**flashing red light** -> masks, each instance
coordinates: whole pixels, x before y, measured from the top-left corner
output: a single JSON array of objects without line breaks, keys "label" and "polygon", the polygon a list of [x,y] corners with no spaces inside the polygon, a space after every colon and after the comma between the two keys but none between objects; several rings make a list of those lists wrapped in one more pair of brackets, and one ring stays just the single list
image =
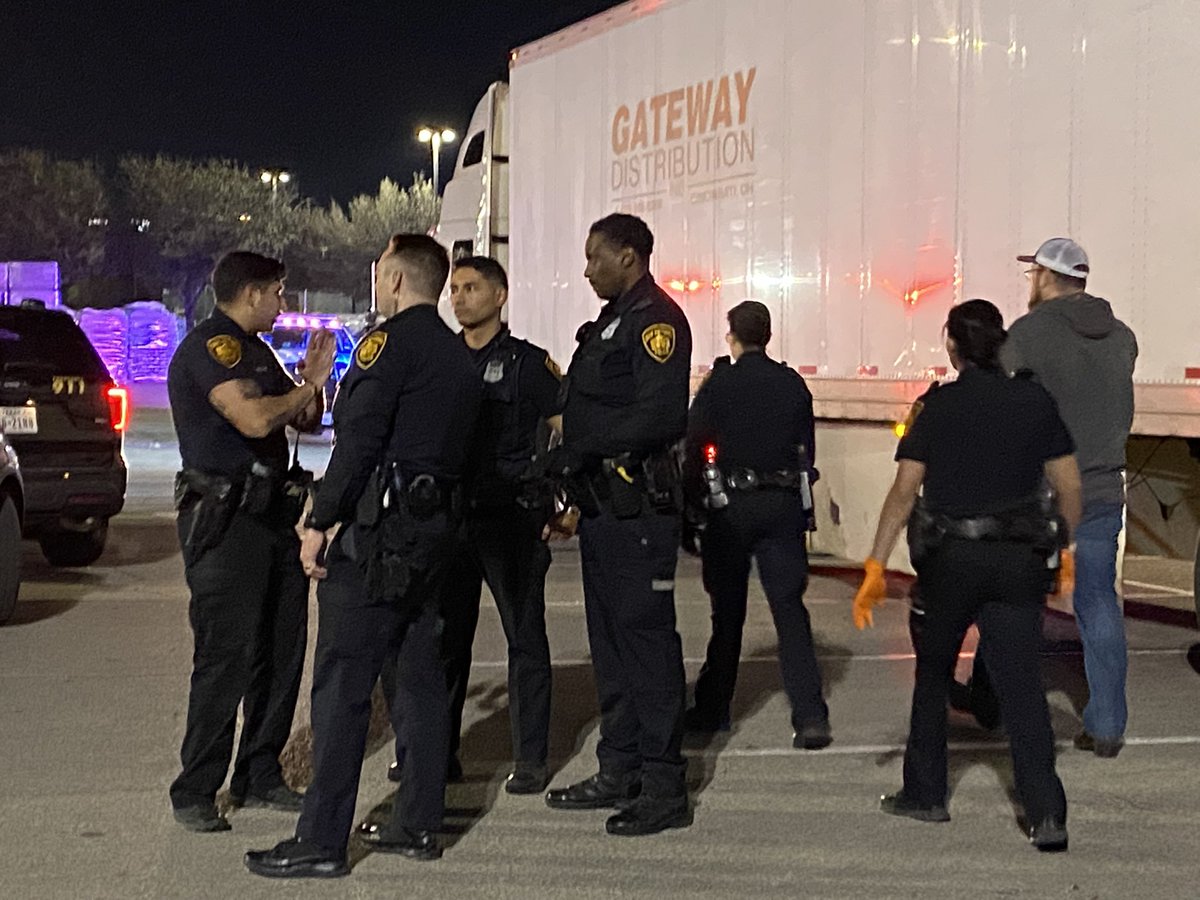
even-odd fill
[{"label": "flashing red light", "polygon": [[711,443],[704,446],[703,451],[706,463],[710,465],[715,465],[717,460],[717,446]]},{"label": "flashing red light", "polygon": [[686,294],[691,294],[710,287],[714,290],[719,290],[721,286],[721,280],[718,278],[714,278],[710,281],[703,281],[693,278],[689,279],[677,278],[673,278],[666,282],[668,288],[674,292]]},{"label": "flashing red light", "polygon": [[941,290],[954,284],[954,279],[943,279],[922,284],[912,283],[902,290],[898,288],[888,279],[884,278],[879,280],[881,287],[888,293],[899,298],[906,306],[915,307],[924,296]]},{"label": "flashing red light", "polygon": [[126,430],[129,420],[130,402],[129,393],[126,388],[111,384],[105,391],[105,396],[108,404],[111,426],[115,432],[122,433]]}]

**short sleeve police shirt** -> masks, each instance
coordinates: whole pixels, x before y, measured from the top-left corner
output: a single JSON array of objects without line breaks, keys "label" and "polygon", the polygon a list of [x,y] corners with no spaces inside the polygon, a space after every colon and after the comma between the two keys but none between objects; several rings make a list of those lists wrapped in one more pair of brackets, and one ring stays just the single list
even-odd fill
[{"label": "short sleeve police shirt", "polygon": [[1040,385],[1025,379],[1010,379],[1005,374],[971,367],[963,371],[954,383],[929,390],[913,407],[905,434],[896,450],[896,459],[920,462],[926,466],[923,493],[930,510],[960,517],[997,513],[1023,503],[1035,494],[1042,482],[1045,462],[1074,453],[1074,444],[1052,398]]},{"label": "short sleeve police shirt", "polygon": [[183,465],[209,474],[237,476],[245,472],[256,460],[278,471],[285,471],[288,461],[288,445],[284,426],[264,438],[249,438],[240,433],[212,404],[208,397],[212,390],[227,381],[251,381],[265,397],[288,394],[296,385],[271,348],[259,336],[249,334],[218,309],[186,336],[173,357],[168,374],[168,391]]}]

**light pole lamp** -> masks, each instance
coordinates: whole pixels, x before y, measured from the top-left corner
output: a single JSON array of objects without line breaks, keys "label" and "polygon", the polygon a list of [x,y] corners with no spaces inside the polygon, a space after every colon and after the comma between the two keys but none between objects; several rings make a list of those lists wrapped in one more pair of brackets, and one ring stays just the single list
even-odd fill
[{"label": "light pole lamp", "polygon": [[432,155],[433,183],[436,197],[439,191],[439,158],[442,145],[454,142],[458,136],[453,129],[447,127],[439,128],[421,127],[417,134],[418,140],[422,143],[427,143],[431,145]]},{"label": "light pole lamp", "polygon": [[285,184],[289,183],[292,177],[288,171],[276,169],[264,169],[260,174],[260,180],[265,185],[270,184],[273,194],[277,193],[279,183]]}]

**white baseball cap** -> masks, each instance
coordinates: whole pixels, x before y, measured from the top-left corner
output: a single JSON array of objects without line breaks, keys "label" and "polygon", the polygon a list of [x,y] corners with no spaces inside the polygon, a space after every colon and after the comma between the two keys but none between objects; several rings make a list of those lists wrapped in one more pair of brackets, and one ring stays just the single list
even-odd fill
[{"label": "white baseball cap", "polygon": [[1066,276],[1084,279],[1088,277],[1090,270],[1087,254],[1079,244],[1068,238],[1057,237],[1044,241],[1034,255],[1017,256],[1018,261],[1035,264],[1047,269]]}]

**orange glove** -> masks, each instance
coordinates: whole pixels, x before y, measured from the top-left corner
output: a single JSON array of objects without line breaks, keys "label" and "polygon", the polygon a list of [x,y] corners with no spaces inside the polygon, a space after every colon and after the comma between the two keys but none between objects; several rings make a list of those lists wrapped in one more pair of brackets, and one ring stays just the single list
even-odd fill
[{"label": "orange glove", "polygon": [[887,589],[883,564],[874,558],[868,558],[865,563],[863,581],[854,599],[853,608],[853,616],[856,627],[861,630],[867,627],[873,627],[873,608],[885,601]]},{"label": "orange glove", "polygon": [[1075,585],[1075,563],[1073,551],[1067,548],[1060,551],[1060,565],[1057,575],[1057,583],[1053,597],[1061,599],[1073,594]]}]

